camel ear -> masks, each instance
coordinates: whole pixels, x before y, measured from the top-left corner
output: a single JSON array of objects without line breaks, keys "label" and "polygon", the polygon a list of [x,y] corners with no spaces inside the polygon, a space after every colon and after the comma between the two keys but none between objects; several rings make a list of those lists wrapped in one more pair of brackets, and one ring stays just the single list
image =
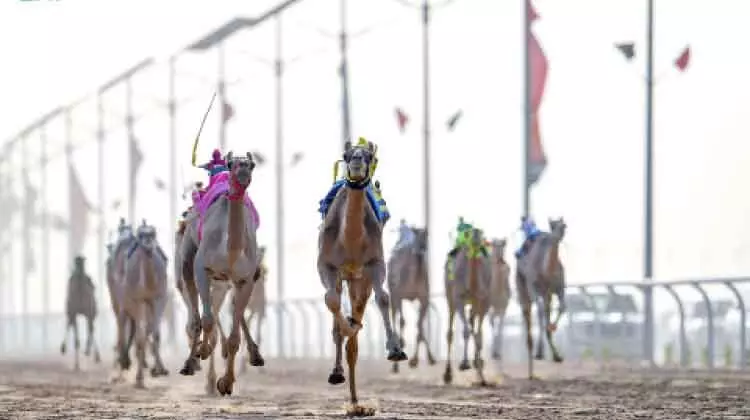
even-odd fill
[{"label": "camel ear", "polygon": [[375,153],[376,149],[376,147],[374,143],[370,142],[368,142],[368,148],[371,153]]},{"label": "camel ear", "polygon": [[347,152],[350,150],[351,150],[352,146],[351,141],[346,141],[344,145],[344,151]]},{"label": "camel ear", "polygon": [[233,157],[233,152],[231,151],[227,153],[226,158],[227,162],[231,161]]},{"label": "camel ear", "polygon": [[246,156],[249,161],[253,161],[254,160],[253,156],[249,151],[248,153],[247,151]]}]

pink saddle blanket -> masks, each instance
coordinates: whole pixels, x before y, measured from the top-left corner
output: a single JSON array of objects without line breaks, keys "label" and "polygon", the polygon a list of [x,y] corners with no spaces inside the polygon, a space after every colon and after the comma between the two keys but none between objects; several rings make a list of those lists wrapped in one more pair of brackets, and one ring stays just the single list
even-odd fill
[{"label": "pink saddle blanket", "polygon": [[[202,237],[202,232],[205,214],[210,206],[220,197],[228,193],[230,189],[229,172],[222,172],[212,177],[205,192],[201,193],[193,193],[193,199],[196,207],[199,213],[198,230],[199,241]],[[250,213],[256,229],[258,228],[260,220],[256,207],[246,192],[244,199],[244,204]]]}]

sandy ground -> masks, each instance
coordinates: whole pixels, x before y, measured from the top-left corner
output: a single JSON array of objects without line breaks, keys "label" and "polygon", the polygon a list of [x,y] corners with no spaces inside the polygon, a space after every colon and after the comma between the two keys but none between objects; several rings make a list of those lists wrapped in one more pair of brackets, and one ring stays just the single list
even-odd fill
[{"label": "sandy ground", "polygon": [[[523,380],[523,366],[506,367],[506,375],[491,375],[497,386],[481,388],[470,385],[474,378],[471,373],[458,373],[453,386],[442,386],[441,381],[443,365],[410,369],[404,365],[399,375],[391,375],[389,363],[384,362],[362,362],[359,381],[361,403],[377,408],[374,418],[391,419],[630,419],[750,419],[750,375],[729,374],[645,372],[636,373],[614,368],[606,370],[574,363],[561,365],[539,364],[540,381]],[[0,362],[0,419],[163,419],[344,418],[349,385],[331,386],[326,383],[331,361],[267,360],[266,368],[251,368],[239,378],[231,397],[207,397],[203,390],[205,369],[193,377],[183,377],[176,373],[180,363],[175,359],[169,364],[170,376],[166,378],[147,378],[147,390],[134,389],[131,372],[125,383],[112,383],[114,371],[110,360],[98,366],[87,361],[80,372],[73,371],[71,359],[60,357],[46,360],[8,360]]]}]

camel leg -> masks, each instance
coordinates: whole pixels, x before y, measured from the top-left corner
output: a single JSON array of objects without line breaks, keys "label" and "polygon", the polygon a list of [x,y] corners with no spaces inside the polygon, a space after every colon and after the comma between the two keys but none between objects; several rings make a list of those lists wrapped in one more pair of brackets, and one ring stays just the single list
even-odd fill
[{"label": "camel leg", "polygon": [[[402,310],[402,305],[400,299],[395,299],[391,296],[391,318],[395,323],[398,319],[399,325],[399,341],[402,348],[406,345],[403,338],[404,335],[405,321]],[[399,373],[399,362],[392,362],[392,373]]]},{"label": "camel leg", "polygon": [[345,337],[349,337],[356,333],[362,326],[354,324],[345,318],[341,310],[341,298],[342,288],[338,276],[338,270],[332,266],[320,263],[318,266],[319,275],[323,284],[326,289],[325,298],[325,302],[327,307],[333,316],[335,322],[338,326],[340,334]]},{"label": "camel leg", "polygon": [[337,385],[345,382],[344,372],[342,364],[343,352],[343,336],[340,332],[338,323],[334,319],[332,330],[332,338],[334,343],[335,355],[334,366],[328,378],[328,383],[332,385]]},{"label": "camel leg", "polygon": [[546,314],[546,310],[544,300],[538,297],[536,300],[536,309],[538,321],[538,335],[539,335],[536,348],[536,352],[535,356],[536,360],[544,360],[544,351],[545,331],[547,326],[545,314]]},{"label": "camel leg", "polygon": [[[252,310],[249,315],[246,319],[242,326],[242,333],[246,343],[250,343],[248,339],[250,336],[250,330],[249,330],[253,316]],[[247,371],[247,364],[249,364],[249,358],[248,360],[244,354],[240,356],[239,373],[244,375]],[[249,354],[249,348],[248,351]]]},{"label": "camel leg", "polygon": [[231,395],[234,381],[235,383],[235,358],[241,343],[240,329],[245,321],[244,316],[244,312],[247,307],[254,286],[254,282],[250,281],[240,282],[241,286],[235,288],[235,304],[233,308],[233,320],[231,330],[227,340],[228,354],[225,373],[217,382],[217,389],[221,395]]},{"label": "camel leg", "polygon": [[77,321],[74,316],[72,324],[74,339],[75,358],[74,367],[75,371],[80,369],[80,342],[78,326]]},{"label": "camel leg", "polygon": [[151,351],[154,357],[154,367],[152,367],[150,373],[152,377],[167,376],[168,372],[164,365],[160,352],[161,342],[161,325],[164,311],[166,304],[166,299],[161,299],[155,302],[155,308],[151,306],[148,329],[152,337],[151,346]]},{"label": "camel leg", "polygon": [[[429,308],[429,297],[425,297],[420,303],[420,308],[418,316],[417,327],[418,331],[417,340],[417,346],[418,348],[420,340],[424,345],[429,365],[436,365],[436,360],[430,348],[430,344],[427,340],[427,337],[425,333],[425,322],[428,314]],[[416,351],[415,353],[415,359],[416,357]]]},{"label": "camel leg", "polygon": [[392,327],[389,311],[389,295],[384,291],[385,269],[385,265],[382,261],[378,261],[365,266],[363,271],[364,277],[370,281],[372,286],[372,291],[374,292],[376,301],[382,317],[387,339],[388,360],[395,362],[403,361],[408,359],[400,344],[400,338],[395,333]]},{"label": "camel leg", "polygon": [[[249,327],[250,323],[249,318],[241,324],[243,335],[246,341],[249,358],[249,365],[259,367],[264,366],[264,360],[260,353],[259,348],[259,344],[253,340]],[[260,329],[258,327],[258,332]],[[252,318],[252,312],[251,315]]]},{"label": "camel leg", "polygon": [[[353,336],[348,338],[346,344],[346,358],[348,367],[348,371],[350,395],[350,414],[356,415],[365,413],[368,410],[358,405],[358,397],[356,387],[356,366],[358,358],[358,333]],[[367,281],[360,281],[353,287],[350,283],[349,293],[352,306],[352,317],[356,323],[361,324],[364,314],[365,309],[371,293],[371,288]]]},{"label": "camel leg", "polygon": [[75,323],[74,316],[72,318],[69,314],[67,317],[66,323],[67,322],[64,330],[63,339],[61,343],[60,349],[60,353],[64,355],[66,353],[67,349],[67,341],[70,329],[72,328],[74,321]]},{"label": "camel leg", "polygon": [[[453,376],[452,375],[452,368],[451,363],[453,351],[453,340],[454,336],[453,327],[455,315],[456,310],[449,298],[448,303],[448,309],[449,313],[448,324],[448,330],[446,335],[447,345],[447,351],[446,366],[443,378],[445,384],[451,384]],[[450,293],[450,290],[445,293]]]},{"label": "camel leg", "polygon": [[262,324],[265,317],[265,315],[261,313],[256,319],[256,341],[258,349],[261,345],[261,340]]},{"label": "camel leg", "polygon": [[[206,375],[205,391],[207,395],[213,396],[216,395],[216,386],[217,376],[215,366],[215,356],[212,352],[208,359],[209,365]],[[216,334],[214,331],[214,335]]]},{"label": "camel leg", "polygon": [[476,317],[477,323],[474,335],[474,344],[475,344],[473,365],[477,372],[480,386],[486,386],[487,382],[485,378],[483,370],[484,366],[484,360],[482,359],[483,339],[483,325],[486,312],[486,309],[483,307],[478,309]]},{"label": "camel leg", "polygon": [[136,333],[135,342],[136,340],[136,360],[137,364],[136,368],[135,387],[138,388],[145,388],[144,381],[144,375],[147,341],[148,337],[147,330],[147,309],[145,303],[138,303],[137,316],[134,320],[134,325]]},{"label": "camel leg", "polygon": [[212,305],[210,281],[205,264],[203,251],[199,250],[196,254],[194,260],[194,267],[193,272],[197,282],[198,292],[203,311],[200,324],[203,332],[203,338],[198,350],[198,354],[204,361],[213,352],[213,348],[210,343],[210,338],[215,324],[214,315],[212,309]]},{"label": "camel leg", "polygon": [[551,315],[551,295],[547,295],[545,299],[544,305],[545,309],[545,319],[547,323],[548,327],[544,329],[546,336],[547,341],[549,346],[552,353],[552,357],[553,361],[560,364],[563,360],[554,342],[553,335],[554,329],[548,326],[555,325],[550,323]]},{"label": "camel leg", "polygon": [[186,297],[185,302],[188,308],[188,321],[186,327],[186,332],[188,337],[189,349],[189,354],[184,363],[179,373],[182,375],[194,375],[195,371],[200,370],[200,364],[196,354],[198,347],[201,331],[200,315],[198,309],[199,301],[198,292],[194,275],[194,264],[190,263],[193,259],[196,251],[194,247],[183,256],[182,265],[182,274]]},{"label": "camel leg", "polygon": [[526,329],[526,342],[527,352],[528,374],[529,379],[534,379],[533,370],[533,361],[532,354],[533,344],[533,340],[531,328],[531,302],[527,301],[522,303],[522,311],[525,329]]},{"label": "camel leg", "polygon": [[496,312],[493,316],[493,331],[492,358],[496,360],[502,360],[503,344],[504,320],[505,314],[504,310],[500,312]]},{"label": "camel leg", "polygon": [[469,320],[466,315],[466,305],[460,305],[457,309],[458,317],[461,322],[463,326],[463,338],[464,340],[463,357],[458,367],[460,371],[470,370],[471,368],[468,357],[468,349],[469,341],[473,333],[471,325]]},{"label": "camel leg", "polygon": [[100,363],[101,361],[100,353],[95,338],[95,331],[94,327],[95,317],[87,317],[87,325],[88,329],[87,334],[87,346],[89,349],[89,354],[92,347],[94,353],[93,355],[95,363]]},{"label": "camel leg", "polygon": [[87,325],[87,332],[86,343],[84,347],[84,356],[90,356],[93,344],[93,320],[90,316],[86,315],[85,317]]}]

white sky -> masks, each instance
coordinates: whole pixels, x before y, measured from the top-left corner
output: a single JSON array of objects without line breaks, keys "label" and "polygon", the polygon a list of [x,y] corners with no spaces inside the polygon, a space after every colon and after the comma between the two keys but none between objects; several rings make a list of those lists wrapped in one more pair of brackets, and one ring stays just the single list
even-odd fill
[{"label": "white sky", "polygon": [[[645,0],[535,0],[540,17],[534,28],[551,63],[541,114],[543,140],[550,164],[533,194],[534,215],[541,223],[549,216],[564,216],[569,225],[564,252],[570,282],[640,278],[642,269],[642,187]],[[661,278],[747,274],[750,251],[748,217],[750,202],[743,193],[749,160],[747,114],[750,104],[750,57],[747,46],[750,5],[746,0],[656,0],[655,68],[658,78],[655,107],[656,175],[656,275]],[[434,13],[432,50],[434,274],[438,273],[457,215],[465,215],[495,236],[508,236],[518,224],[521,202],[521,0],[458,0]],[[179,1],[9,0],[0,3],[0,51],[3,55],[0,83],[0,138],[6,139],[49,109],[81,97],[144,57],[155,56],[160,60],[236,14],[253,16],[277,1]],[[354,133],[378,142],[382,154],[378,173],[394,218],[422,223],[421,86],[419,14],[392,0],[350,0],[350,30],[372,29],[351,42],[350,64]],[[285,159],[303,150],[307,160],[287,174],[287,296],[319,297],[321,290],[315,269],[317,203],[330,185],[330,164],[337,158],[340,138],[336,40],[320,35],[317,30],[337,32],[337,1],[304,0],[285,15],[285,56],[292,60],[285,82]],[[237,117],[228,127],[229,144],[235,151],[260,150],[273,161],[274,119],[273,79],[270,67],[256,59],[273,60],[273,21],[228,42],[227,77],[242,80],[228,89]],[[168,179],[168,128],[165,110],[158,103],[166,98],[166,69],[162,62],[135,82],[137,115],[152,112],[135,129],[147,159],[139,177],[138,218],[146,217],[162,228],[164,247],[170,249],[168,199],[153,188],[153,178]],[[179,108],[179,182],[205,177],[189,166],[189,146],[213,88],[186,73],[213,80],[217,54],[210,52],[179,59],[178,97],[193,100]],[[121,127],[124,93],[115,89],[106,99],[110,134],[106,156],[106,203],[124,197],[127,185],[124,135]],[[96,147],[91,141],[96,118],[91,100],[75,112],[76,160],[89,199],[96,204]],[[48,207],[68,211],[62,125],[58,120],[50,125],[48,149],[57,154],[48,176]],[[269,244],[269,262],[275,258],[273,172],[260,168],[250,189],[261,211],[261,240]],[[67,257],[65,235],[52,234],[52,274],[61,292]],[[201,154],[206,157],[217,142],[217,114],[215,110],[202,136]],[[399,105],[412,117],[406,135],[397,134],[392,108]],[[613,47],[614,42],[634,40],[638,57],[629,64]],[[671,64],[687,43],[693,50],[689,69],[681,74]],[[459,107],[465,112],[455,132],[447,133],[443,122]],[[96,217],[91,215],[92,232],[85,250],[96,264]],[[20,296],[20,263],[14,264],[14,296]],[[37,272],[27,281],[33,297],[42,283]],[[106,222],[113,227],[120,214],[109,211]],[[435,291],[442,291],[442,280],[434,276]],[[31,182],[41,183],[41,174],[35,173]],[[30,308],[42,308],[35,299]]]}]

